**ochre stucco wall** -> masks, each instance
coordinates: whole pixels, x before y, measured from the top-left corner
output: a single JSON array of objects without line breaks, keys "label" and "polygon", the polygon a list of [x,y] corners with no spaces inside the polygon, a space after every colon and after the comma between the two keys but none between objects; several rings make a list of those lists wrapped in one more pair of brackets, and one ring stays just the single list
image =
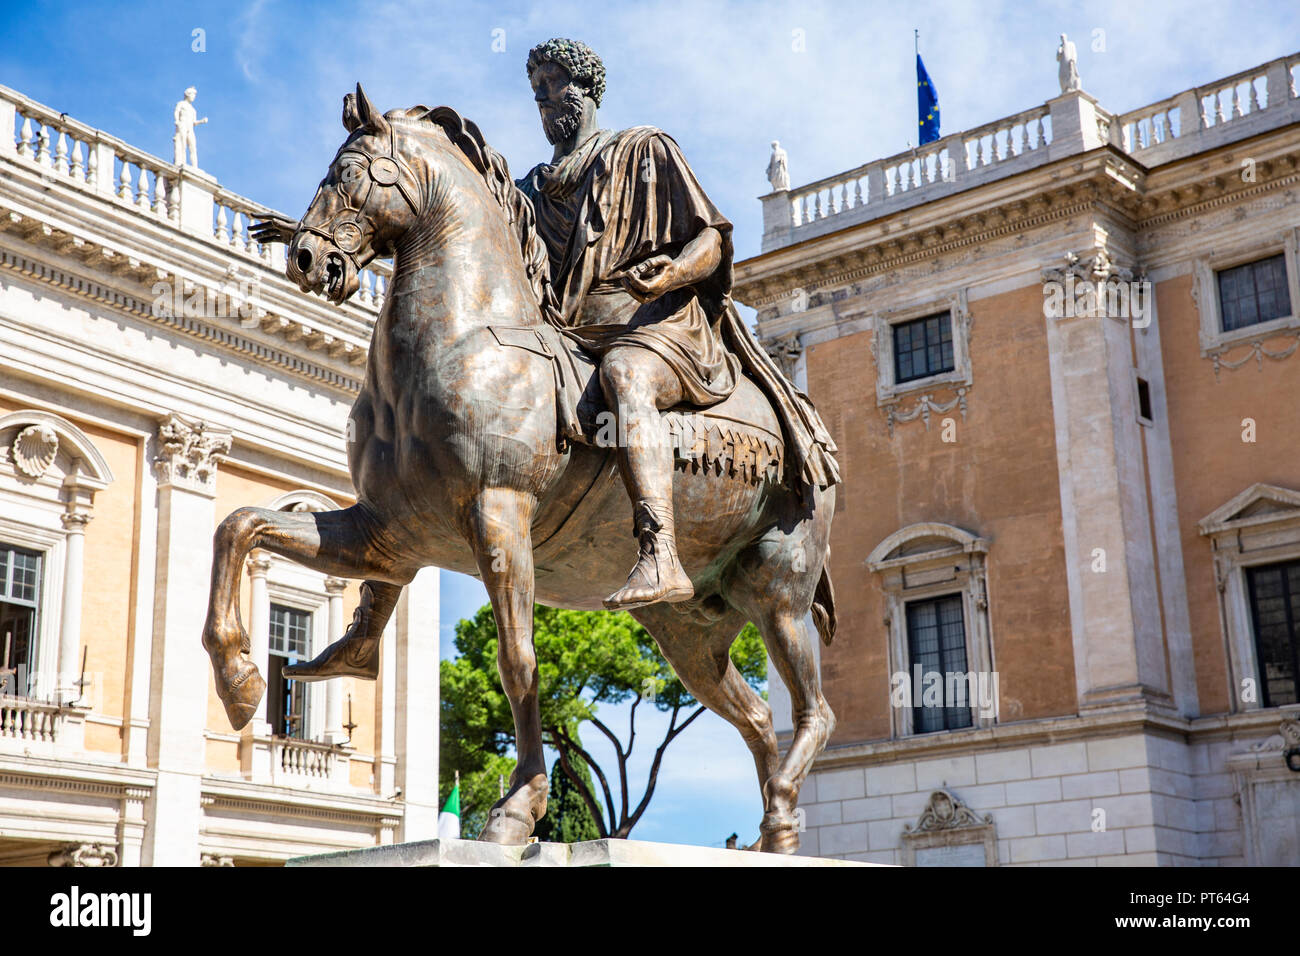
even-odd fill
[{"label": "ochre stucco wall", "polygon": [[[125,715],[126,691],[129,676],[131,636],[136,621],[132,610],[138,564],[138,492],[141,449],[140,439],[69,418],[92,440],[107,462],[116,480],[95,495],[94,518],[86,527],[82,621],[82,644],[86,651],[86,671],[96,679],[95,712],[121,720]],[[86,743],[88,750],[123,753],[123,740],[119,728],[87,726]]]},{"label": "ochre stucco wall", "polygon": [[[1156,293],[1169,411],[1174,470],[1200,710],[1202,714],[1224,713],[1229,709],[1229,691],[1217,589],[1210,541],[1199,533],[1198,522],[1257,481],[1300,491],[1300,354],[1280,361],[1264,359],[1261,367],[1253,358],[1238,370],[1221,369],[1217,382],[1211,359],[1200,357],[1199,314],[1191,293],[1193,278],[1189,274],[1158,283]],[[1242,442],[1243,420],[1255,419],[1256,442]],[[1224,356],[1234,362],[1250,355],[1249,347],[1237,347]],[[1286,348],[1285,338],[1265,343],[1273,352]]]},{"label": "ochre stucco wall", "polygon": [[[888,639],[884,621],[885,605],[878,577],[865,567],[865,557],[887,534],[923,520],[952,524],[988,539],[989,610],[995,663],[1000,679],[1001,722],[1077,712],[1061,521],[1059,487],[1041,287],[1035,285],[970,303],[973,385],[964,422],[958,410],[932,417],[928,431],[921,420],[898,424],[891,439],[884,412],[877,407],[870,331],[842,337],[808,350],[808,379],[813,397],[841,449],[840,462],[845,479],[833,527],[832,570],[839,611],[839,630],[832,647],[821,649],[825,690],[838,718],[837,743],[886,738],[890,735]],[[941,420],[950,416],[956,420],[956,442],[941,441]],[[934,390],[935,401],[947,402],[955,393],[943,388]],[[919,392],[903,398],[902,409],[912,408]]]}]

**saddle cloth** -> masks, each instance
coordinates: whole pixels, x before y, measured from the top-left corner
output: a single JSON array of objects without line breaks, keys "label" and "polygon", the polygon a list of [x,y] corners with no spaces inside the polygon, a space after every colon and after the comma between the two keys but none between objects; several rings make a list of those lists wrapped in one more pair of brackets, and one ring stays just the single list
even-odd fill
[{"label": "saddle cloth", "polygon": [[[760,388],[743,376],[731,396],[722,402],[705,409],[682,405],[662,413],[678,470],[756,483],[766,481],[781,483],[784,473],[784,443],[777,420]],[[526,327],[490,326],[490,330],[501,346],[522,349],[549,359],[553,371],[557,414],[557,443],[564,449],[570,441],[597,447],[612,447],[620,442],[616,423],[608,411],[597,375],[597,362],[578,343],[550,324]]]}]

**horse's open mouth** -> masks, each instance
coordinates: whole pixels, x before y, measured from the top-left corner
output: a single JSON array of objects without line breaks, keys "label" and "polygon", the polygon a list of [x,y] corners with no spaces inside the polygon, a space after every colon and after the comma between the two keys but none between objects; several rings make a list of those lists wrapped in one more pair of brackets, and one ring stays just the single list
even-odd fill
[{"label": "horse's open mouth", "polygon": [[324,290],[326,297],[335,302],[342,302],[345,295],[347,270],[342,256],[336,253],[331,253],[326,256]]}]

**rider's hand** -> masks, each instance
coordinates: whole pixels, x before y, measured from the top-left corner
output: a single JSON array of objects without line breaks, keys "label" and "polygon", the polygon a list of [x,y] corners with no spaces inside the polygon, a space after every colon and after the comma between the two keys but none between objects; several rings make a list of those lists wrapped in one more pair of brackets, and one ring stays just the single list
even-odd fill
[{"label": "rider's hand", "polygon": [[677,277],[674,259],[665,255],[658,255],[646,260],[626,271],[623,277],[623,283],[630,293],[640,301],[648,302],[677,287]]},{"label": "rider's hand", "polygon": [[257,223],[250,229],[250,238],[261,243],[281,242],[287,244],[291,241],[299,226],[299,222],[277,215],[273,215],[265,220]]}]

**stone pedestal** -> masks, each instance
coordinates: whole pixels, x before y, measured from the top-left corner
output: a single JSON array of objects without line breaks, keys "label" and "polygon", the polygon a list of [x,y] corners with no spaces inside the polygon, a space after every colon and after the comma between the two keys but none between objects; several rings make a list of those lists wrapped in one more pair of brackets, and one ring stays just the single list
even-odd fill
[{"label": "stone pedestal", "polygon": [[638,841],[607,839],[572,844],[537,842],[522,846],[508,846],[457,839],[429,840],[293,858],[285,864],[291,867],[447,867],[470,866],[509,867],[532,866],[555,867],[624,867],[637,866],[674,867],[768,867],[875,866],[879,865],[842,860]]}]

